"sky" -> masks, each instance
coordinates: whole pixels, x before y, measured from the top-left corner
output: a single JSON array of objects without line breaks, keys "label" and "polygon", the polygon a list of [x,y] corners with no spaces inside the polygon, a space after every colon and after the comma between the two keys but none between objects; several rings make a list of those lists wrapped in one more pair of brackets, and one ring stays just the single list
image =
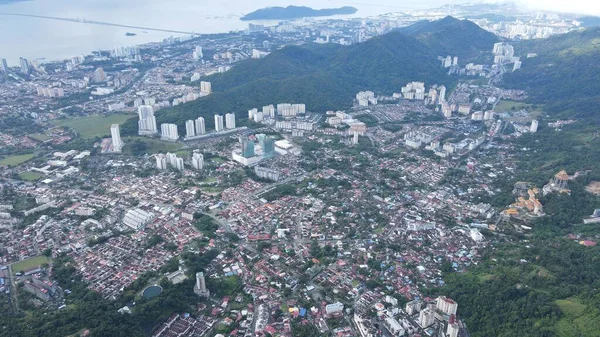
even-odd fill
[{"label": "sky", "polygon": [[[594,15],[600,15],[600,0],[517,0],[512,2],[514,2],[529,9],[561,12]],[[489,0],[485,2],[498,2],[498,0]]]},{"label": "sky", "polygon": [[[332,7],[340,5],[357,5],[379,7],[383,8],[387,7],[389,10],[419,7],[436,7],[442,4],[452,2],[456,3],[475,2],[485,2],[489,3],[508,2],[513,2],[525,8],[532,10],[542,10],[569,13],[595,15],[600,15],[600,0],[478,0],[420,0],[420,1],[406,0],[322,0],[322,6],[327,7]],[[302,1],[291,1],[294,2],[304,2]]]}]

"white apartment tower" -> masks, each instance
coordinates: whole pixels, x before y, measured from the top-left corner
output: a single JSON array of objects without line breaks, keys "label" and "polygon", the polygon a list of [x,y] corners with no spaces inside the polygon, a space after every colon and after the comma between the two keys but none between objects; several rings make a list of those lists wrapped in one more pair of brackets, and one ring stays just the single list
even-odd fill
[{"label": "white apartment tower", "polygon": [[205,280],[203,272],[199,272],[197,273],[196,274],[196,282],[194,288],[194,292],[198,295],[204,297],[209,297],[210,295],[209,291],[206,287]]},{"label": "white apartment tower", "polygon": [[195,120],[195,129],[196,135],[202,135],[206,133],[205,121],[203,117],[200,117]]},{"label": "white apartment tower", "polygon": [[186,127],[186,138],[190,138],[195,136],[196,134],[194,121],[192,120],[188,120],[185,125]]},{"label": "white apartment tower", "polygon": [[439,97],[439,102],[440,104],[446,102],[446,87],[442,85],[440,88]]},{"label": "white apartment tower", "polygon": [[139,135],[144,135],[155,134],[158,132],[157,129],[156,118],[155,118],[152,106],[146,105],[142,105],[138,107],[138,113],[139,117],[138,126],[139,131],[138,132]]},{"label": "white apartment tower", "polygon": [[195,169],[200,170],[202,170],[203,169],[204,159],[202,154],[195,152],[192,157],[192,165]]},{"label": "white apartment tower", "polygon": [[532,120],[531,126],[530,128],[530,132],[532,133],[536,133],[538,129],[539,124],[538,120]]},{"label": "white apartment tower", "polygon": [[165,140],[176,141],[179,137],[177,126],[176,124],[164,123],[162,124],[161,125],[161,139]]},{"label": "white apartment tower", "polygon": [[165,155],[163,154],[157,154],[155,158],[156,158],[156,161],[157,169],[162,170],[166,170],[167,168],[167,159]]},{"label": "white apartment tower", "polygon": [[224,127],[224,125],[223,116],[215,114],[214,117],[215,131],[218,132],[223,131]]},{"label": "white apartment tower", "polygon": [[205,96],[210,94],[212,93],[211,82],[202,81],[200,84],[201,95]]},{"label": "white apartment tower", "polygon": [[120,129],[118,124],[112,124],[111,129],[112,146],[113,152],[121,152],[123,144],[120,134]]},{"label": "white apartment tower", "polygon": [[228,129],[235,129],[236,127],[235,114],[233,113],[227,113],[226,116],[225,121],[227,130]]}]

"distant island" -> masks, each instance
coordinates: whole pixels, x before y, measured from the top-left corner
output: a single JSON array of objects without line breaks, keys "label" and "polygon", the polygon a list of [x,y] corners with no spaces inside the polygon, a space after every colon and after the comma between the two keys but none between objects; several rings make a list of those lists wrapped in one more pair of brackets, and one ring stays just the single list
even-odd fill
[{"label": "distant island", "polygon": [[138,34],[134,33],[128,32],[124,35],[129,36],[135,36]]},{"label": "distant island", "polygon": [[356,8],[347,6],[339,8],[326,9],[316,10],[309,7],[301,6],[290,6],[286,7],[270,7],[257,10],[242,17],[241,20],[245,21],[256,20],[272,20],[293,19],[309,17],[319,17],[337,15],[344,15],[353,14],[358,11]]}]

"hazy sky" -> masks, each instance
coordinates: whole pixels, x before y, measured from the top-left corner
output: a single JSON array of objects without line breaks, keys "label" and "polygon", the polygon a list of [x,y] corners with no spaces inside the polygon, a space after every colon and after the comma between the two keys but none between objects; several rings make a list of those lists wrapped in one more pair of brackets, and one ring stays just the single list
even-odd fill
[{"label": "hazy sky", "polygon": [[[552,11],[571,13],[578,13],[594,15],[600,15],[600,0],[517,0],[510,2],[515,2],[520,5],[530,9],[538,9]],[[490,0],[486,2],[497,2],[503,0]]]},{"label": "hazy sky", "polygon": [[[490,2],[494,3],[501,2],[514,2],[528,9],[552,11],[572,13],[577,13],[595,15],[600,15],[600,0],[479,0],[483,2]],[[387,7],[392,11],[396,8],[398,9],[420,7],[427,7],[429,6],[436,7],[441,4],[448,3],[452,1],[455,3],[478,2],[478,0],[425,0],[418,1],[408,0],[350,0],[346,1],[342,0],[323,0],[321,7],[330,7],[334,4],[339,5],[345,4],[350,5],[356,4],[357,5],[379,7]],[[307,1],[297,0],[292,2],[301,3]]]}]

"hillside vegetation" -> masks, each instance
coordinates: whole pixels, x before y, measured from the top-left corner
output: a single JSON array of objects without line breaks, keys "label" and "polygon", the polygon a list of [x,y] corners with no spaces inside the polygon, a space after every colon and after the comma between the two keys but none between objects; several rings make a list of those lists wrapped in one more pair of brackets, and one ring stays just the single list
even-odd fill
[{"label": "hillside vegetation", "polygon": [[421,42],[429,47],[440,56],[458,56],[460,64],[465,64],[478,58],[491,51],[493,47],[493,44],[500,41],[499,37],[494,34],[483,29],[471,21],[467,20],[459,20],[453,17],[449,16],[443,19],[435,21],[420,21],[413,25],[399,29],[400,32],[414,37]]},{"label": "hillside vegetation", "polygon": [[[331,44],[309,44],[301,46],[288,46],[274,52],[262,59],[242,61],[225,73],[212,75],[202,79],[212,82],[214,94],[196,101],[161,111],[157,116],[157,123],[171,122],[183,127],[186,120],[204,116],[210,129],[213,125],[213,114],[218,113],[235,112],[241,115],[251,108],[285,102],[306,104],[309,111],[321,112],[347,108],[351,106],[354,95],[360,90],[371,90],[379,94],[390,95],[411,81],[424,81],[426,85],[441,84],[452,87],[456,82],[456,78],[448,76],[445,70],[441,68],[437,56],[449,54],[464,57],[478,57],[490,51],[498,38],[469,21],[449,17],[438,21],[418,24],[404,33],[397,31],[373,38],[363,43],[346,46]],[[137,124],[133,120],[126,123],[121,130],[126,134],[136,133]]]},{"label": "hillside vegetation", "polygon": [[[597,65],[597,61],[600,56],[600,28],[590,28],[540,40],[523,41],[515,45],[516,54],[522,57],[523,63],[522,70],[506,75],[503,82],[506,87],[523,89],[529,91],[530,99],[533,103],[546,104],[549,112],[561,114],[565,116],[583,117],[594,116],[597,112],[597,107],[600,102],[600,69]],[[527,53],[537,53],[538,57],[526,59]]]}]

